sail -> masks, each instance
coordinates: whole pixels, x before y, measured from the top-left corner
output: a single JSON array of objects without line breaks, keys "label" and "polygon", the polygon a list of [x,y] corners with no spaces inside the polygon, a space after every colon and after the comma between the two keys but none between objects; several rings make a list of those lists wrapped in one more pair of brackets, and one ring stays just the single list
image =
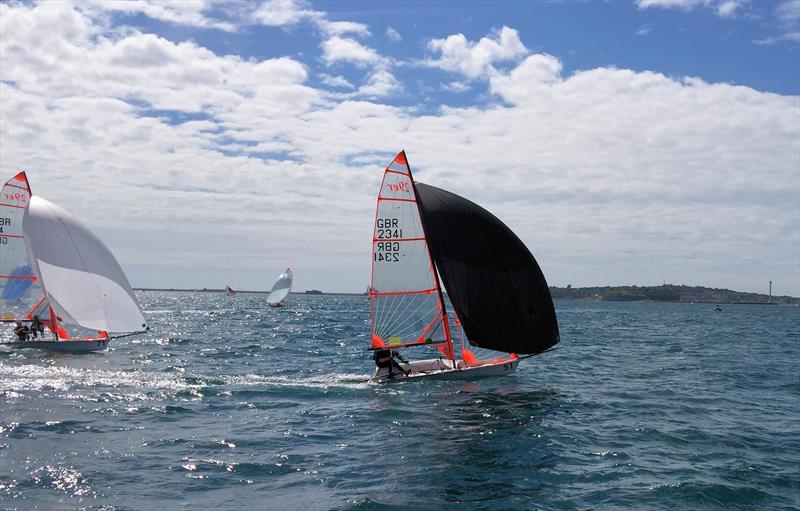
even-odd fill
[{"label": "sail", "polygon": [[36,279],[26,252],[23,228],[23,217],[31,196],[30,187],[24,172],[20,172],[6,182],[0,191],[0,317],[7,319],[24,317],[32,305],[42,297],[41,289],[35,283]]},{"label": "sail", "polygon": [[45,290],[49,303],[59,318],[65,322],[96,330],[118,332],[139,330],[145,328],[143,315],[124,272],[107,246],[86,227],[62,208],[34,195],[30,200],[29,206],[24,215],[23,226],[28,257]]},{"label": "sail", "polygon": [[492,214],[468,200],[447,191],[423,183],[416,186],[431,252],[448,294],[469,342],[480,347],[509,353],[536,354],[546,350],[559,342],[559,332],[554,307],[546,281],[537,263],[523,242],[504,224]]},{"label": "sail", "polygon": [[236,294],[236,292],[228,285],[226,285],[226,295],[229,296],[235,296]]},{"label": "sail", "polygon": [[278,304],[284,300],[288,296],[291,291],[293,276],[292,270],[288,267],[285,273],[280,274],[273,286],[267,298],[267,303],[274,305]]},{"label": "sail", "polygon": [[370,292],[372,327],[372,348],[395,347],[449,341],[438,279],[430,255],[420,216],[410,168],[402,151],[385,170],[377,202],[376,217],[373,236],[373,262]]}]

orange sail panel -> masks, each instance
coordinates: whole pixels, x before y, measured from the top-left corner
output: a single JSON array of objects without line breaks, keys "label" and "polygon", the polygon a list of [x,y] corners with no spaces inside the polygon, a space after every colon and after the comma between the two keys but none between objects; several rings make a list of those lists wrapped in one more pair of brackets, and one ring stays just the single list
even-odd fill
[{"label": "orange sail panel", "polygon": [[372,280],[370,291],[372,326],[372,348],[409,346],[447,341],[438,277],[432,264],[421,220],[411,173],[404,152],[401,152],[385,170],[380,192],[378,196],[372,246],[373,251]]}]

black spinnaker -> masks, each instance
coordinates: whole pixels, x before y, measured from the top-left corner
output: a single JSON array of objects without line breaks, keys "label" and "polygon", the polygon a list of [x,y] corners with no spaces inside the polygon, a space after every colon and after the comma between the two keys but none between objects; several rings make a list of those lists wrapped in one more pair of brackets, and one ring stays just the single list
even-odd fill
[{"label": "black spinnaker", "polygon": [[424,184],[415,184],[423,222],[430,250],[447,292],[470,343],[480,347],[509,353],[534,354],[543,352],[559,342],[559,331],[553,303],[545,278],[533,256],[522,241],[504,224],[491,213],[472,202],[448,191]]}]

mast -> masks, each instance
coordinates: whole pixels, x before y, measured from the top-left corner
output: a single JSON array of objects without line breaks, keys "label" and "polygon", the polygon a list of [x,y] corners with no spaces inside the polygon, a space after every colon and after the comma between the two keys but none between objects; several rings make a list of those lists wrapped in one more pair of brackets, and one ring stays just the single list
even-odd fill
[{"label": "mast", "polygon": [[[429,249],[428,254],[435,280],[436,286],[443,317],[443,323],[448,349],[455,366],[455,353],[449,324],[449,320],[443,298],[439,276],[435,263]],[[417,200],[417,209],[419,213],[422,226],[422,230],[427,241],[427,231],[425,225],[425,220],[420,208],[419,197],[411,168],[404,150],[400,150],[406,162],[412,187],[414,190],[414,194]]]}]

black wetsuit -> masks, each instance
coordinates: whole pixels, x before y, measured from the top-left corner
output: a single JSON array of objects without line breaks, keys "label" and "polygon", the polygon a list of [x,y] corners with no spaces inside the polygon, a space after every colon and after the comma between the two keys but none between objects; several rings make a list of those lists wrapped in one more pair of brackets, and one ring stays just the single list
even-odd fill
[{"label": "black wetsuit", "polygon": [[394,371],[396,369],[407,376],[408,372],[403,369],[398,362],[395,361],[395,358],[403,362],[407,363],[407,360],[403,359],[398,353],[388,350],[382,349],[384,350],[376,350],[373,355],[373,358],[378,368],[387,368],[389,371],[389,377],[393,377]]}]

